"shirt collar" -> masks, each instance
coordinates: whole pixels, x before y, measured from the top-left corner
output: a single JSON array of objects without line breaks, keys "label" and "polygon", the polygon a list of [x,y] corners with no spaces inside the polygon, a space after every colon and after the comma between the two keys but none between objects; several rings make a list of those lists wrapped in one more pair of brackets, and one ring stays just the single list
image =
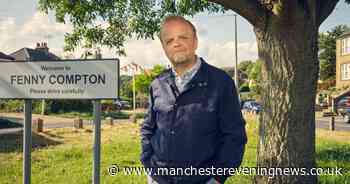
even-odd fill
[{"label": "shirt collar", "polygon": [[173,74],[176,77],[174,78],[179,78],[179,77],[182,79],[188,79],[192,78],[194,74],[198,71],[201,65],[201,61],[200,57],[196,57],[197,59],[196,58],[196,63],[188,70],[184,72],[184,74],[180,77],[176,72],[173,66],[172,65],[171,70]]}]

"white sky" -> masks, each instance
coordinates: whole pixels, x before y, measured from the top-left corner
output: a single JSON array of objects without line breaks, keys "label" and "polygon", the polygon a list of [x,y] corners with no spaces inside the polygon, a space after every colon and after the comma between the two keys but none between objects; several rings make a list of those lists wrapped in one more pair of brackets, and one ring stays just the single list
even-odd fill
[{"label": "white sky", "polygon": [[[50,51],[61,57],[65,55],[63,52],[64,34],[71,30],[71,25],[68,25],[55,23],[53,16],[48,16],[42,13],[37,10],[37,0],[1,0],[0,5],[0,51],[9,54],[24,47],[35,48],[36,42],[48,42],[48,46],[50,47]],[[220,16],[214,16],[201,14],[190,19],[197,27],[199,39],[199,43],[198,54],[207,60],[207,62],[220,67],[227,66],[234,66],[234,25],[233,12],[228,12],[228,15]],[[149,68],[156,64],[167,64],[167,60],[163,52],[160,44],[158,40],[128,40],[125,46],[128,57],[120,57],[123,66],[129,62],[133,61],[147,68]],[[257,46],[252,26],[242,18],[238,16],[238,53],[239,61],[246,60],[257,60]],[[340,2],[332,14],[322,25],[319,31],[323,32],[329,30],[335,26],[341,24],[346,24],[350,26],[350,6]],[[104,58],[117,57],[112,50],[102,48],[102,53]],[[81,54],[82,50],[78,49],[74,54],[78,58]]]}]

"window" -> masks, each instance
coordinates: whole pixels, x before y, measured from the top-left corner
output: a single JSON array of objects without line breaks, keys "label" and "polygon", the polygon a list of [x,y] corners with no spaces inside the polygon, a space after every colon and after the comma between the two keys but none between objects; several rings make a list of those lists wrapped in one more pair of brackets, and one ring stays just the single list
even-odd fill
[{"label": "window", "polygon": [[341,55],[345,55],[350,54],[350,37],[346,38],[345,38],[341,40]]},{"label": "window", "polygon": [[350,78],[350,63],[348,64],[342,64],[341,67],[341,80],[349,80]]}]

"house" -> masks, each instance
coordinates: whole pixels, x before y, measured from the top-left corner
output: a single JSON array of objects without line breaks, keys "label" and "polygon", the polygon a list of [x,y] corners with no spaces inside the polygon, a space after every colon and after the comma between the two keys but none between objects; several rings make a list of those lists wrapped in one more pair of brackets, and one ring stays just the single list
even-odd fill
[{"label": "house", "polygon": [[51,61],[60,60],[60,58],[54,54],[50,52],[49,51],[49,47],[48,49],[47,43],[37,43],[35,49],[27,48],[23,48],[10,54],[10,56],[14,58],[17,61]]},{"label": "house", "polygon": [[350,32],[347,32],[339,37],[336,42],[336,88],[345,88],[350,86]]},{"label": "house", "polygon": [[8,61],[11,61],[16,60],[14,58],[1,52],[0,53],[0,61],[6,61],[4,62]]}]

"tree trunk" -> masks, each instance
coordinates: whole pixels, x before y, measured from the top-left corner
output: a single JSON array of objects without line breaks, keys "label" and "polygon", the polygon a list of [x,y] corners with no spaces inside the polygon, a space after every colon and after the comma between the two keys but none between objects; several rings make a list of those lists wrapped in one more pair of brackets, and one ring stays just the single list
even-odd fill
[{"label": "tree trunk", "polygon": [[[263,29],[254,28],[257,39],[259,54],[259,58],[263,61],[262,68],[262,97],[263,111],[259,119],[260,123],[259,132],[260,140],[258,144],[257,156],[257,166],[265,168],[307,168],[306,172],[315,166],[315,116],[314,111],[316,90],[318,75],[317,43],[318,33],[317,27],[311,21],[302,23],[298,22],[293,25],[282,25],[276,24],[267,26]],[[317,183],[317,176],[302,176],[303,172],[300,171],[299,175],[286,174],[277,169],[273,176],[270,170],[267,171],[272,175],[256,175],[254,182],[258,184],[265,184],[269,183],[280,184],[308,184]]]}]

